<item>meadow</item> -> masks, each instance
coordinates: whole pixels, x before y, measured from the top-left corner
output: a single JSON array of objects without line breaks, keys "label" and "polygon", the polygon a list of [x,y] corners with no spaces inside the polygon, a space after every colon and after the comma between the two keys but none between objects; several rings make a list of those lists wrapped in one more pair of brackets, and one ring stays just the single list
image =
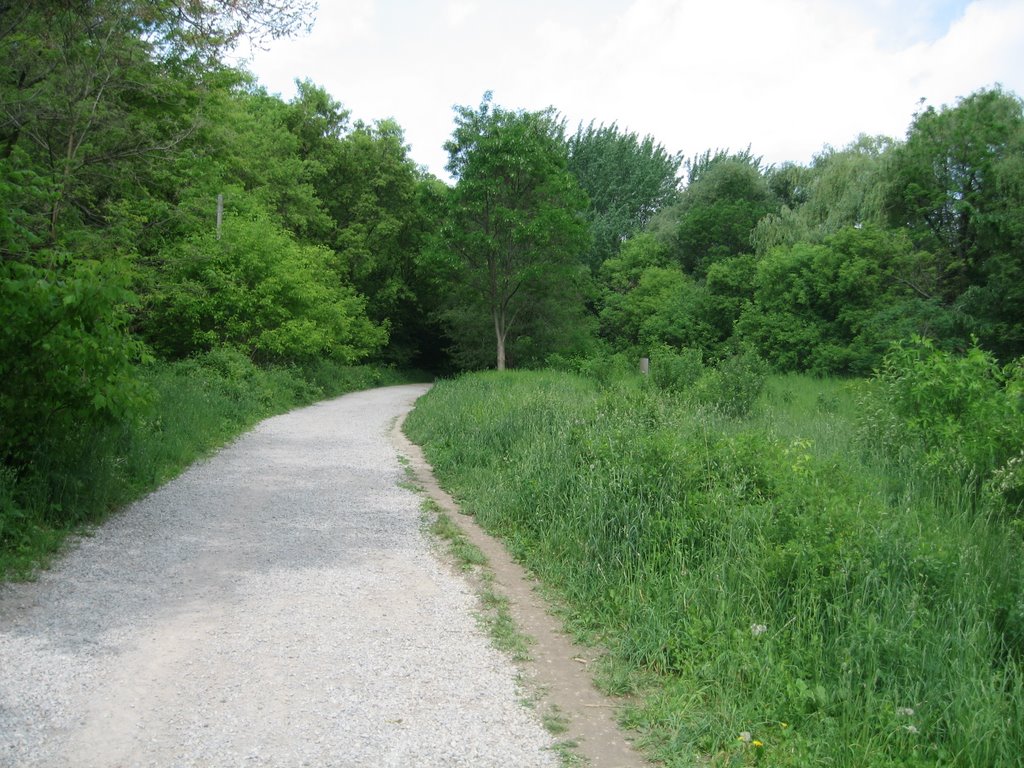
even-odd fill
[{"label": "meadow", "polygon": [[686,352],[655,356],[647,380],[612,360],[563,362],[562,370],[477,373],[438,383],[409,416],[405,430],[426,452],[441,482],[547,586],[576,636],[607,650],[597,675],[600,685],[628,701],[621,716],[650,755],[669,766],[1011,766],[1024,764],[1024,529],[1021,525],[1021,379],[1019,367],[1003,369],[978,349],[958,358],[919,344],[895,349],[873,381],[770,375],[753,360],[738,358],[714,369]]}]

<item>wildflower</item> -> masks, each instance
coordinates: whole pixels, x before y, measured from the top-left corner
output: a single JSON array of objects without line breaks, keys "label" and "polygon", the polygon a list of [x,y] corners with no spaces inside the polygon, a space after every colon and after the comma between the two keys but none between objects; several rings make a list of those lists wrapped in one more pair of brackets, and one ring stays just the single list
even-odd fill
[{"label": "wildflower", "polygon": [[749,731],[744,731],[739,734],[738,740],[739,740],[745,743],[750,743],[752,740],[752,735]]},{"label": "wildflower", "polygon": [[789,727],[788,723],[780,721],[779,724],[781,729],[785,729]]},{"label": "wildflower", "polygon": [[756,739],[751,742],[754,747],[757,748],[762,748],[765,744],[761,741]]},{"label": "wildflower", "polygon": [[750,630],[752,635],[755,637],[759,636],[763,634],[767,631],[767,626],[763,624],[756,623],[751,625]]},{"label": "wildflower", "polygon": [[902,727],[908,734],[915,735],[919,733],[918,729],[914,725],[906,725]]},{"label": "wildflower", "polygon": [[910,707],[900,707],[896,709],[896,714],[900,716],[914,716],[914,709]]}]

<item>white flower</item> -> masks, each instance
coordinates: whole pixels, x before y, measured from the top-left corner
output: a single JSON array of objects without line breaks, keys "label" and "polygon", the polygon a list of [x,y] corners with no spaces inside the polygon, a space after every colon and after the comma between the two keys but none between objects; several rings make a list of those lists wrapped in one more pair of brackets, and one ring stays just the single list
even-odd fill
[{"label": "white flower", "polygon": [[906,725],[902,727],[908,734],[915,735],[919,733],[918,729],[914,725]]},{"label": "white flower", "polygon": [[740,733],[738,738],[745,743],[750,743],[752,740],[752,736],[751,732],[744,731]]},{"label": "white flower", "polygon": [[751,625],[750,630],[752,635],[755,637],[759,636],[763,634],[767,631],[767,626],[763,624],[756,623]]},{"label": "white flower", "polygon": [[900,707],[896,709],[896,714],[900,716],[914,716],[914,709],[910,707]]}]

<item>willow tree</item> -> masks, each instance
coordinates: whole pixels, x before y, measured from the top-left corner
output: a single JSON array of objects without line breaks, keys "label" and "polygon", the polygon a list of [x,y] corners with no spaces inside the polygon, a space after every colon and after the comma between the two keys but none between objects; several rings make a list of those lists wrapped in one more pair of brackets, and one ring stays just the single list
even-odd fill
[{"label": "willow tree", "polygon": [[[567,166],[567,151],[562,127],[550,109],[538,112],[510,111],[492,105],[489,93],[478,108],[456,107],[456,127],[446,147],[450,156],[447,168],[457,182],[450,196],[451,207],[445,243],[458,262],[459,282],[463,290],[460,316],[485,316],[493,328],[497,369],[505,369],[510,340],[530,328],[541,333],[563,323],[570,334],[573,321],[562,311],[577,298],[583,271],[581,256],[590,242],[585,215],[587,200]],[[473,339],[460,339],[456,330],[456,342],[472,347]]]}]

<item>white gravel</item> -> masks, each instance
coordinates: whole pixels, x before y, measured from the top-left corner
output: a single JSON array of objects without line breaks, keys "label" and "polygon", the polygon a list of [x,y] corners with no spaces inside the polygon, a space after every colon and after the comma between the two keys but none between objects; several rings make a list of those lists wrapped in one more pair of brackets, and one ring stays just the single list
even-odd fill
[{"label": "white gravel", "polygon": [[427,388],[416,384],[357,393],[265,421],[235,443],[112,519],[33,583],[0,587],[0,766],[557,766],[551,738],[519,699],[513,664],[492,648],[475,621],[476,600],[469,587],[436,558],[421,528],[418,495],[399,486],[403,473],[388,433],[392,423]]}]

